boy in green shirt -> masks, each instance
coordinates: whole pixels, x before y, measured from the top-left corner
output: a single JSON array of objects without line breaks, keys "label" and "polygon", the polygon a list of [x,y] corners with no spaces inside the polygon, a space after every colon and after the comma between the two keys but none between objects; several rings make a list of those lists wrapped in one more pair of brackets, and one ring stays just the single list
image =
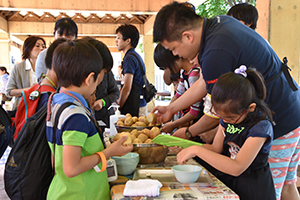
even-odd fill
[{"label": "boy in green shirt", "polygon": [[[59,93],[51,96],[48,104],[47,135],[47,139],[52,152],[54,153],[55,175],[52,181],[48,192],[47,199],[110,199],[110,193],[106,170],[106,159],[112,156],[120,156],[124,155],[132,150],[132,145],[128,146],[121,146],[128,137],[124,137],[114,143],[107,148],[104,147],[103,136],[99,134],[94,124],[95,119],[85,100],[95,91],[98,84],[102,81],[103,77],[110,69],[103,68],[104,64],[101,56],[94,46],[82,40],[74,40],[74,41],[63,43],[56,48],[53,57],[53,67],[58,79],[58,83],[61,87]],[[67,102],[71,102],[75,104],[70,106],[65,109],[60,116],[56,132],[56,141],[53,140],[53,126],[56,113],[60,106]],[[95,168],[96,164],[102,172],[97,172]]]}]

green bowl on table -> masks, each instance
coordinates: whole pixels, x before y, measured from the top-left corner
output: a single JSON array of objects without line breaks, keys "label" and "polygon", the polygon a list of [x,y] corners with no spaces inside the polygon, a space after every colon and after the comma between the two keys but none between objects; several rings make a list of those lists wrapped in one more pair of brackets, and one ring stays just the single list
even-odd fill
[{"label": "green bowl on table", "polygon": [[116,161],[117,169],[119,175],[128,175],[132,174],[135,170],[139,162],[139,155],[138,153],[130,152],[125,155],[120,157],[121,156],[113,156],[112,159],[114,159]]}]

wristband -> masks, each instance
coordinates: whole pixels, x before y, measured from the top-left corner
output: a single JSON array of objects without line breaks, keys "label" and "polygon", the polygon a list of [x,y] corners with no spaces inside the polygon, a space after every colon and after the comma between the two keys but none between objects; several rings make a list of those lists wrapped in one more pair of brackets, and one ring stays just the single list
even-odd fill
[{"label": "wristband", "polygon": [[96,172],[102,172],[106,170],[107,164],[106,158],[103,152],[98,152],[95,154],[98,154],[100,156],[102,164],[102,169],[99,171]]},{"label": "wristband", "polygon": [[103,107],[105,107],[106,103],[104,99],[101,99],[103,103]]}]

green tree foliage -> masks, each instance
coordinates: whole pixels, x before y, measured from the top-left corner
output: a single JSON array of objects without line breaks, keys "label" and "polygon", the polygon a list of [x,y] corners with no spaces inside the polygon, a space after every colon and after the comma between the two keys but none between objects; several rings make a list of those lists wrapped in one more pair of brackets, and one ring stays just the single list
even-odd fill
[{"label": "green tree foliage", "polygon": [[255,6],[256,4],[256,0],[206,0],[206,1],[197,7],[196,10],[197,14],[203,17],[210,18],[211,18],[218,15],[226,15],[227,11],[233,6],[236,4],[246,2]]}]

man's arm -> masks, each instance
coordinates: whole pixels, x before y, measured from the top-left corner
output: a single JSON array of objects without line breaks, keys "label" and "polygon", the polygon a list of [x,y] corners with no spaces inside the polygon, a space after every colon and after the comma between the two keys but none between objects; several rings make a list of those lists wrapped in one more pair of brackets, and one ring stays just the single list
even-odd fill
[{"label": "man's arm", "polygon": [[[219,122],[219,119],[213,118],[206,115],[203,115],[197,122],[189,127],[189,131],[192,135],[194,137],[198,135],[206,132],[218,126]],[[174,136],[182,138],[188,139],[185,134],[186,128],[187,127],[183,128],[182,128],[176,131],[173,135]]]},{"label": "man's arm", "polygon": [[133,81],[133,74],[126,73],[124,77],[124,84],[120,93],[120,97],[118,101],[118,103],[120,106],[121,108],[124,105],[130,93]]},{"label": "man's arm", "polygon": [[205,81],[201,78],[199,78],[182,96],[168,106],[166,107],[158,106],[154,108],[151,112],[155,112],[157,110],[158,121],[161,122],[165,122],[170,120],[175,112],[182,110],[199,101],[207,94]]}]

